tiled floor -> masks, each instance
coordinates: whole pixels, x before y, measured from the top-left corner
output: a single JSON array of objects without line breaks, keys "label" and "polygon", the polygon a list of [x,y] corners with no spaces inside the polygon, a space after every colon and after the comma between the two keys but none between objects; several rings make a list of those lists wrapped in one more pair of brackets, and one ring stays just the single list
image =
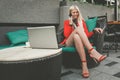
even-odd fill
[{"label": "tiled floor", "polygon": [[[114,50],[110,50],[112,51],[109,51],[109,55],[105,60],[101,62],[99,66],[95,67],[96,68],[89,69],[90,73],[90,77],[88,78],[83,78],[81,75],[81,69],[67,69],[63,67],[62,66],[62,71],[61,80],[120,80],[120,50],[117,51],[119,52],[115,52]],[[105,52],[104,54],[106,54]]]}]

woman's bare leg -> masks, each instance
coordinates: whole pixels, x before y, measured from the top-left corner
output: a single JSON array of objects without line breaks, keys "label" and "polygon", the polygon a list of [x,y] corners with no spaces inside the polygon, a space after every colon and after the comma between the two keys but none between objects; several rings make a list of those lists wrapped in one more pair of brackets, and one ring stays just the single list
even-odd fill
[{"label": "woman's bare leg", "polygon": [[82,65],[82,71],[83,75],[85,73],[87,73],[86,76],[89,76],[89,73],[87,65],[86,56],[83,43],[82,42],[78,34],[74,34],[73,39],[74,37],[74,40],[75,46],[78,52],[81,59]]},{"label": "woman's bare leg", "polygon": [[[86,48],[89,50],[93,47],[92,46],[89,41],[88,38],[85,33],[83,28],[81,27],[77,27],[74,31],[79,34],[79,36]],[[99,59],[101,56],[101,54],[94,49],[94,50],[91,51],[93,57],[96,57],[94,58]]]},{"label": "woman's bare leg", "polygon": [[85,74],[83,73],[88,73],[88,74],[84,75],[87,76],[89,76],[89,73],[88,68],[87,68],[86,55],[84,50],[84,46],[79,36],[79,35],[74,32],[73,32],[67,40],[66,42],[66,46],[72,46],[73,44],[74,43],[80,57],[82,64],[82,73]]}]

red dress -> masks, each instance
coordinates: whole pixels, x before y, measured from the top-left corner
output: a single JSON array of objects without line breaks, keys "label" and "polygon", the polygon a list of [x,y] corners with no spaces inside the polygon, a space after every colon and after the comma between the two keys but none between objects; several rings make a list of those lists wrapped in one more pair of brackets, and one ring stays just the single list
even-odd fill
[{"label": "red dress", "polygon": [[[65,44],[65,43],[67,39],[70,35],[74,29],[72,28],[74,27],[70,27],[72,26],[68,23],[71,22],[69,20],[65,20],[64,23],[64,38],[65,36],[64,40],[59,44]],[[82,24],[83,24],[84,31],[86,34],[89,39],[94,33],[93,32],[89,32],[87,28],[86,24],[84,20],[82,20]]]}]

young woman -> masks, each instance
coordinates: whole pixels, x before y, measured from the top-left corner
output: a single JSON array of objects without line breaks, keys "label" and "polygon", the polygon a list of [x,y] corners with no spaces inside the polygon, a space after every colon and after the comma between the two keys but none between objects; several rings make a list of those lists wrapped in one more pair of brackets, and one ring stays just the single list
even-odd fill
[{"label": "young woman", "polygon": [[91,57],[92,58],[97,62],[99,62],[103,61],[106,57],[106,55],[102,55],[93,48],[88,39],[89,38],[93,35],[94,35],[94,32],[102,33],[104,31],[100,28],[95,28],[94,31],[90,32],[89,33],[85,22],[81,14],[79,9],[76,5],[72,5],[69,9],[69,19],[64,21],[64,35],[65,39],[61,42],[61,44],[65,44],[65,46],[75,46],[81,59],[82,65],[82,76],[85,78],[89,77],[89,71],[87,65],[86,59],[86,55],[84,49],[85,46],[88,50],[89,54]]}]

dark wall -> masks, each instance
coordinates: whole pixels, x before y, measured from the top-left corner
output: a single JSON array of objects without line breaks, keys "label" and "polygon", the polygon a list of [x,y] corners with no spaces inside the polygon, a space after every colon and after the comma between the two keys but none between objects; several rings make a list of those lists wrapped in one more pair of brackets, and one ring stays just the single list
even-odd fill
[{"label": "dark wall", "polygon": [[0,26],[0,45],[8,45],[9,44],[10,46],[10,42],[7,37],[6,34],[8,32],[14,31],[22,29],[26,29],[26,27],[24,26],[2,26],[4,27]]},{"label": "dark wall", "polygon": [[84,19],[86,20],[88,17],[89,15],[90,17],[104,15],[107,13],[107,17],[109,22],[110,21],[113,20],[113,16],[114,12],[113,8],[110,8],[106,6],[97,5],[86,3],[82,3],[84,4],[80,3],[72,2],[74,3],[68,2],[66,6],[61,6],[60,9],[60,27],[57,29],[59,30],[63,29],[63,22],[66,18],[67,20],[69,16],[68,15],[68,11],[70,6],[73,5],[73,4],[78,6],[81,12]]},{"label": "dark wall", "polygon": [[41,24],[46,23],[55,24],[59,24],[59,0],[0,0],[0,23],[43,23]]},{"label": "dark wall", "polygon": [[16,30],[23,29],[30,26],[36,26],[53,25],[58,26],[59,22],[59,0],[0,0],[0,45],[7,44],[9,44],[9,42],[6,36],[6,33],[10,31],[14,31]]}]

